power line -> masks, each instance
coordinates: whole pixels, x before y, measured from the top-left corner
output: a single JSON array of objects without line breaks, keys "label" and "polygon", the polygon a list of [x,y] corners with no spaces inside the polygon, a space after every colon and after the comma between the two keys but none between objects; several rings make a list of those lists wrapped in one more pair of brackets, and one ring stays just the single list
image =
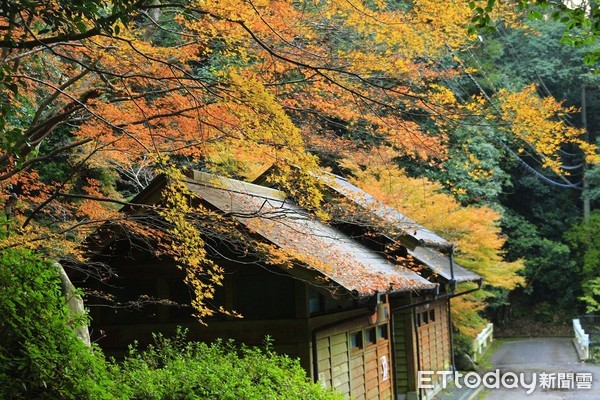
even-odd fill
[{"label": "power line", "polygon": [[[497,142],[503,147],[526,169],[540,179],[548,183],[558,187],[581,188],[581,182],[572,183],[564,176],[555,172],[556,176],[563,180],[566,183],[562,183],[551,179],[541,173],[527,163],[505,143],[501,140],[494,140]],[[481,85],[466,68],[460,59],[449,49],[450,53],[453,55],[468,77],[495,110],[498,115],[502,115],[496,104]],[[484,78],[489,82],[492,89],[497,92],[492,82],[481,67],[479,70]],[[470,49],[468,49],[473,60],[480,66],[482,65]],[[534,157],[539,164],[543,164],[541,160],[538,160]],[[484,125],[491,129],[488,123]],[[491,139],[495,139],[493,135]]]}]

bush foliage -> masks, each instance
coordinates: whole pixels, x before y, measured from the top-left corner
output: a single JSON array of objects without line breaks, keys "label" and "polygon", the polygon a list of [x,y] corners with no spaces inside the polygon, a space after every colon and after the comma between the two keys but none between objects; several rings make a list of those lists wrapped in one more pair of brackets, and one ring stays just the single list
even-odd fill
[{"label": "bush foliage", "polygon": [[271,352],[268,347],[264,350],[253,347],[236,347],[231,343],[218,342],[210,344],[184,341],[185,335],[180,333],[176,338],[170,340],[157,335],[155,344],[142,351],[132,348],[128,357],[118,366],[120,373],[115,374],[129,390],[128,399],[217,399],[221,400],[254,399],[258,400],[277,399],[303,400],[320,399],[339,399],[343,398],[308,380],[304,371],[297,360]]},{"label": "bush foliage", "polygon": [[236,348],[232,344],[219,342],[210,345],[186,342],[182,332],[174,339],[156,336],[156,344],[144,350],[133,348],[123,361],[107,360],[97,347],[88,348],[76,335],[74,328],[87,321],[81,317],[75,317],[69,310],[61,291],[59,272],[51,262],[44,260],[29,250],[11,249],[0,254],[0,360],[0,399],[215,399],[339,399],[343,398],[310,381],[297,360],[271,352],[268,347],[264,350],[247,347]]},{"label": "bush foliage", "polygon": [[90,349],[76,336],[74,328],[86,322],[82,317],[75,317],[69,310],[61,290],[59,273],[53,263],[44,260],[29,250],[7,249],[0,254],[0,337],[0,398],[9,399],[31,398],[40,399],[75,399],[88,398],[101,399],[116,398],[117,388],[110,378],[104,358],[97,348]]}]

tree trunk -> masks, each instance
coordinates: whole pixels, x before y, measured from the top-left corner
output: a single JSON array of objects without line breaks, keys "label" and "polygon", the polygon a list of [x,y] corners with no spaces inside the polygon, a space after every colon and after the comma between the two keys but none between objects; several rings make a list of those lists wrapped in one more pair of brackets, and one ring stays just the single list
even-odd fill
[{"label": "tree trunk", "polygon": [[[69,278],[61,264],[55,261],[54,265],[58,269],[60,276],[62,293],[66,300],[68,308],[76,315],[85,315],[85,310],[83,300],[80,295],[75,292],[76,288],[71,282]],[[91,346],[91,343],[87,324],[76,327],[75,331],[78,338],[84,342],[87,346]]]}]

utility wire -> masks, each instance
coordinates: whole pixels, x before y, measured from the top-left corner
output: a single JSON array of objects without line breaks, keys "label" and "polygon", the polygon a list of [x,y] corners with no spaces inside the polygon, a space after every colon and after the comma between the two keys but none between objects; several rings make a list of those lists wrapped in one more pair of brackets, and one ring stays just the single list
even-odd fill
[{"label": "utility wire", "polygon": [[[509,55],[513,60],[521,65],[525,64],[522,54],[508,39],[509,34],[504,27],[500,26],[497,28],[498,37]],[[545,95],[554,98],[556,98],[550,90],[542,78],[539,74],[538,70],[535,67],[531,69],[526,69],[527,79],[532,82],[536,80],[539,84],[538,88],[542,88]],[[572,153],[562,149],[558,149],[559,153],[571,157],[581,158],[582,154]],[[570,118],[565,118],[563,115],[558,117],[566,124],[570,126],[574,126]],[[535,74],[535,79],[533,79],[531,73]]]},{"label": "utility wire", "polygon": [[[564,181],[564,183],[553,180],[544,175],[531,166],[526,162],[513,150],[505,143],[501,140],[497,139],[492,135],[493,140],[501,145],[506,151],[518,161],[521,166],[534,175],[545,182],[558,187],[567,188],[574,188],[581,189],[581,183],[571,183],[567,178],[560,174],[556,173],[557,176]],[[495,103],[478,81],[474,78],[472,74],[468,72],[461,60],[454,53],[450,48],[450,52],[455,58],[468,77],[499,115],[500,111]],[[482,124],[489,129],[493,129],[486,123]],[[540,159],[535,161],[541,163]],[[489,78],[485,77],[490,83]],[[446,68],[442,64],[442,68]],[[482,70],[482,74],[485,75],[485,74]]]}]

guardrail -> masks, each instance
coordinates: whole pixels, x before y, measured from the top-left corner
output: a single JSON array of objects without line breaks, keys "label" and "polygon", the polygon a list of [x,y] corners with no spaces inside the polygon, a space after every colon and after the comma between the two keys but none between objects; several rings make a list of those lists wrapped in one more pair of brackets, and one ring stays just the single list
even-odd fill
[{"label": "guardrail", "polygon": [[473,361],[476,362],[479,357],[493,340],[493,323],[489,323],[477,336],[474,341],[473,346]]},{"label": "guardrail", "polygon": [[590,341],[589,334],[586,334],[583,328],[582,329],[581,323],[579,319],[573,319],[573,327],[575,334],[574,343],[578,350],[579,355],[582,360],[590,360]]},{"label": "guardrail", "polygon": [[588,314],[579,316],[577,317],[580,321],[582,326],[584,327],[591,326],[595,326],[600,327],[600,315],[596,314]]}]

